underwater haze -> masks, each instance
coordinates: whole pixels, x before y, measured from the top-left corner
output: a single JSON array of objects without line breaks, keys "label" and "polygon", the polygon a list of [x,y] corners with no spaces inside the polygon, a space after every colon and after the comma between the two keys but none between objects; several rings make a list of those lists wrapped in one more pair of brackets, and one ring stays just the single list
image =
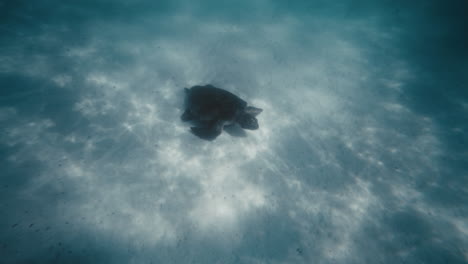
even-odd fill
[{"label": "underwater haze", "polygon": [[[311,0],[307,1],[257,0],[159,0],[112,0],[50,1],[0,0],[0,263],[299,263],[468,263],[468,2],[464,0],[438,1]],[[214,141],[202,140],[190,133],[190,126],[179,119],[184,111],[184,87],[211,84],[234,93],[263,112],[257,117],[260,128],[240,138],[223,133]]]}]

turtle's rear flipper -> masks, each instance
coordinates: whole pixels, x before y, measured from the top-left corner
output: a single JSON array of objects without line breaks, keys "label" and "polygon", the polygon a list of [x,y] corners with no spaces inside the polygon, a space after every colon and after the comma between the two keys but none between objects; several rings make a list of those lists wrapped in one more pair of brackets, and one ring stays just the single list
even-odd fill
[{"label": "turtle's rear flipper", "polygon": [[181,120],[185,122],[186,121],[188,121],[193,120],[193,116],[189,110],[186,110],[181,116]]},{"label": "turtle's rear flipper", "polygon": [[221,134],[222,130],[220,127],[216,126],[212,126],[208,127],[191,127],[191,132],[195,135],[202,139],[209,140],[209,141],[213,140]]}]

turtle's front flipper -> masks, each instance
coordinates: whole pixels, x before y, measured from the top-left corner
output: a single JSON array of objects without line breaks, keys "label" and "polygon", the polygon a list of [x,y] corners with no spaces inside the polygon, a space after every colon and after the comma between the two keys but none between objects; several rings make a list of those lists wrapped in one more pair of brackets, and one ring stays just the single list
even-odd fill
[{"label": "turtle's front flipper", "polygon": [[191,127],[191,132],[195,135],[202,139],[208,140],[211,141],[215,139],[221,134],[222,130],[222,126],[219,124],[214,124],[216,125],[201,127]]},{"label": "turtle's front flipper", "polygon": [[226,126],[225,125],[223,130],[229,134],[230,135],[236,137],[246,137],[247,135],[245,131],[236,123],[235,123]]}]

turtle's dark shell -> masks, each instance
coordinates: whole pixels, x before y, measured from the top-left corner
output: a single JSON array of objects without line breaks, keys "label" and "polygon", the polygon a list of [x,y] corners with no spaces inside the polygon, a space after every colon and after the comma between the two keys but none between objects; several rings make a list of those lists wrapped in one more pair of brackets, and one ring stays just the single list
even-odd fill
[{"label": "turtle's dark shell", "polygon": [[248,106],[246,102],[235,95],[225,90],[209,85],[203,86],[194,86],[189,89],[185,88],[186,95],[185,102],[186,109],[180,118],[184,121],[189,121],[195,126],[191,128],[192,133],[204,139],[211,140],[215,139],[222,131],[225,126],[235,127],[238,124],[243,128],[255,130],[259,127],[255,116],[261,112],[261,109]]},{"label": "turtle's dark shell", "polygon": [[192,120],[207,122],[217,120],[228,122],[234,122],[238,112],[243,110],[247,105],[247,103],[235,95],[229,92],[211,85],[207,85],[205,86],[195,86],[190,89],[187,89],[186,102],[187,111],[189,111]]}]

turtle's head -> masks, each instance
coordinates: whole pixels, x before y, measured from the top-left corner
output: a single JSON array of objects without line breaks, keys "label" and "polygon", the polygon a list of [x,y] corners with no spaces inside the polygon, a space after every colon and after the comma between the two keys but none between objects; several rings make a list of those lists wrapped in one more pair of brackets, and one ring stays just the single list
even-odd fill
[{"label": "turtle's head", "polygon": [[244,111],[239,117],[237,121],[242,128],[244,129],[255,130],[259,128],[258,121],[255,116],[262,112],[262,109],[257,108],[249,106],[244,109]]},{"label": "turtle's head", "polygon": [[258,122],[256,118],[254,116],[247,114],[242,114],[238,119],[237,121],[242,128],[244,129],[255,130],[259,128]]}]

